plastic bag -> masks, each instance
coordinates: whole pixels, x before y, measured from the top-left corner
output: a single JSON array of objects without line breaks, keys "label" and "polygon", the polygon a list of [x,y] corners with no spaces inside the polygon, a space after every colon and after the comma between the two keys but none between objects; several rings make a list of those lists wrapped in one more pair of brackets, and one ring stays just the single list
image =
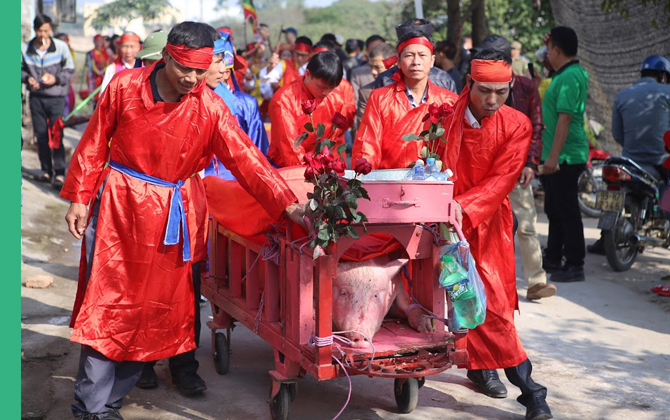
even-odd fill
[{"label": "plastic bag", "polygon": [[[443,279],[450,278],[444,286],[454,309],[449,314],[450,323],[449,328],[451,332],[461,329],[472,329],[484,323],[486,315],[486,294],[484,286],[476,267],[476,263],[470,252],[469,244],[463,240],[457,243],[444,246],[440,254],[440,261],[443,262],[443,257],[450,256],[467,271],[467,277],[456,278],[451,274],[451,270],[440,275]],[[442,270],[448,270],[445,264]]]}]

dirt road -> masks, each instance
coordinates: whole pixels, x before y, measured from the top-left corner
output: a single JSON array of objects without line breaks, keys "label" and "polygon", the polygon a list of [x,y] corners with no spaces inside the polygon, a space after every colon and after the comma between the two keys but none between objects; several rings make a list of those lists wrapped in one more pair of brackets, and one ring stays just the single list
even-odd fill
[{"label": "dirt road", "polygon": [[[648,291],[670,272],[670,252],[666,250],[647,250],[628,273],[615,273],[608,267],[604,257],[588,255],[586,264],[587,282],[561,285],[556,297],[536,303],[525,301],[525,283],[518,279],[521,311],[516,323],[523,342],[534,365],[534,378],[549,389],[548,400],[556,419],[670,419],[668,401],[670,391],[670,298],[660,298]],[[22,282],[28,276],[45,273],[54,277],[54,284],[48,289],[22,289],[22,419],[62,420],[72,418],[69,410],[78,360],[78,346],[69,341],[68,321],[76,286],[77,265],[82,244],[67,233],[63,219],[67,206],[49,186],[24,179],[24,205],[22,211]],[[229,375],[219,376],[214,370],[209,329],[203,327],[201,346],[197,351],[201,373],[209,388],[204,395],[193,399],[182,396],[170,382],[166,361],[159,362],[157,369],[161,385],[155,390],[133,390],[121,412],[128,420],[227,419],[269,419],[267,400],[270,382],[267,371],[273,368],[271,348],[242,326],[233,332],[231,365]],[[407,415],[397,415],[391,381],[361,377],[353,378],[351,400],[341,419],[523,419],[524,409],[514,399],[519,393],[503,378],[511,394],[506,400],[494,400],[473,391],[464,371],[455,369],[430,378],[421,390],[417,410]],[[348,384],[345,378],[319,383],[309,377],[299,381],[299,396],[291,406],[291,419],[331,419],[346,401]],[[27,171],[38,167],[35,151],[23,150],[23,164]],[[598,236],[595,219],[585,219],[587,242],[592,243]],[[547,220],[542,217],[538,224],[542,242],[546,242]],[[204,322],[211,316],[210,308],[202,308]],[[76,140],[77,133],[70,130],[67,135]],[[522,270],[517,257],[517,271]]]}]

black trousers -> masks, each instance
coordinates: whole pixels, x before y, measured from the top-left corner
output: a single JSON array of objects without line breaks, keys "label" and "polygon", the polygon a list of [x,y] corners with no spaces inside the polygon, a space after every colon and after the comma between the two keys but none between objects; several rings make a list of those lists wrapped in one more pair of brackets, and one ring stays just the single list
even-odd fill
[{"label": "black trousers", "polygon": [[48,141],[48,129],[58,118],[63,116],[65,100],[65,97],[43,97],[30,95],[30,105],[31,115],[34,133],[38,144],[38,154],[41,166],[41,170],[52,177],[56,175],[65,175],[66,166],[65,161],[65,150],[62,140],[59,148],[53,150],[49,148]]},{"label": "black trousers", "polygon": [[552,264],[560,264],[565,256],[565,266],[580,267],[584,266],[585,250],[584,230],[578,200],[578,178],[585,168],[585,164],[570,165],[562,164],[559,171],[550,175],[542,175],[540,179],[545,191],[545,202],[544,209],[549,221],[549,231],[545,259]]}]

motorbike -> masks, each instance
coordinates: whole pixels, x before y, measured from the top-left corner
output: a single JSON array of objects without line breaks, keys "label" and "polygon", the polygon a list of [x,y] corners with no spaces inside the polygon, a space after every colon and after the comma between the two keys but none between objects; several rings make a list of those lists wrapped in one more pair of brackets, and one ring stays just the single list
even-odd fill
[{"label": "motorbike", "polygon": [[607,260],[612,269],[619,272],[628,270],[634,263],[638,254],[643,252],[646,247],[670,247],[670,222],[666,213],[659,209],[661,181],[630,159],[612,156],[603,161],[602,178],[608,189],[597,192],[596,206],[601,213],[598,226],[601,231]]},{"label": "motorbike", "polygon": [[589,154],[585,169],[579,177],[578,182],[579,193],[578,198],[580,210],[585,216],[597,218],[601,215],[601,210],[596,206],[597,192],[606,190],[606,186],[602,178],[602,170],[604,161],[612,155],[596,148],[589,143]]}]

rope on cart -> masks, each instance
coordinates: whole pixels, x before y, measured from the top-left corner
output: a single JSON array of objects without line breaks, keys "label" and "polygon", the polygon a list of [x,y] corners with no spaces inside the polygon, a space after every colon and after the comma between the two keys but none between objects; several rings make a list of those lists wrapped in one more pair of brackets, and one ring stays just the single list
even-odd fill
[{"label": "rope on cart", "polygon": [[435,245],[442,247],[448,244],[449,242],[439,231],[439,226],[435,223],[428,225],[423,223],[419,225],[424,229],[427,230],[433,234],[434,241]]},{"label": "rope on cart", "polygon": [[[246,279],[247,275],[251,272],[260,258],[264,261],[270,260],[279,266],[281,254],[281,249],[278,237],[279,236],[267,235],[267,239],[264,243],[259,254],[254,262],[243,278],[242,280]],[[258,312],[256,316],[253,332],[257,334],[261,319],[264,305],[265,288],[260,297]]]},{"label": "rope on cart", "polygon": [[409,272],[408,265],[403,265],[403,273],[407,279],[409,288],[409,293],[413,301],[413,303],[411,306],[419,307],[430,315],[424,315],[431,319],[435,319],[442,322],[446,325],[448,325],[448,319],[438,317],[432,312],[419,303],[413,294],[412,280]]},{"label": "rope on cart", "polygon": [[336,341],[339,341],[346,345],[351,345],[352,343],[350,339],[336,334],[350,333],[357,333],[364,337],[370,344],[372,348],[372,356],[365,368],[356,370],[363,371],[368,370],[371,368],[375,355],[376,350],[371,340],[366,335],[354,330],[350,330],[346,331],[334,331],[332,335],[325,337],[319,337],[314,334],[311,335],[308,341],[308,345],[311,347],[326,347],[334,345],[346,362],[344,364],[334,356],[331,355],[334,361],[338,363],[342,368],[348,380],[349,386],[348,396],[346,402],[337,414],[332,420],[336,420],[344,412],[350,401],[352,386],[350,375],[349,375],[346,367],[353,368],[349,363],[345,353]]}]

